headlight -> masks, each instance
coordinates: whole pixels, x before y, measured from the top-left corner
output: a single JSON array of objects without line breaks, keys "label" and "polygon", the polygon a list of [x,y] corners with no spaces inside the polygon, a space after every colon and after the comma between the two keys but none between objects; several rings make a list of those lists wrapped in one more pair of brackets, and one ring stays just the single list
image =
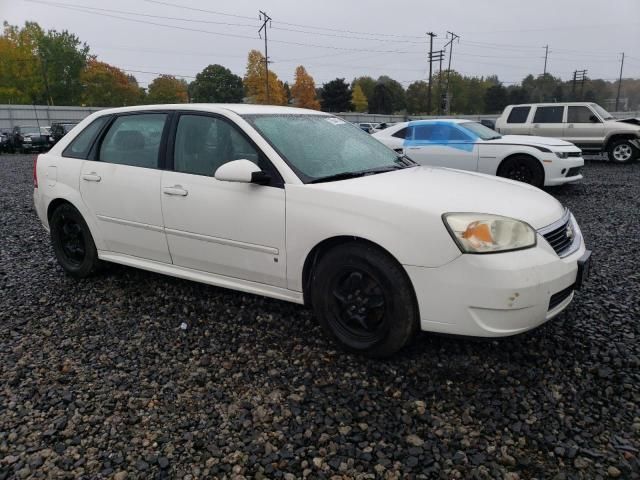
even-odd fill
[{"label": "headlight", "polygon": [[555,152],[555,153],[558,158],[565,159],[569,157],[569,153],[567,152]]},{"label": "headlight", "polygon": [[536,232],[527,223],[511,218],[496,215],[477,213],[448,213],[443,215],[444,222],[451,235],[463,253],[477,253],[475,254],[501,252],[529,248],[536,245]]}]

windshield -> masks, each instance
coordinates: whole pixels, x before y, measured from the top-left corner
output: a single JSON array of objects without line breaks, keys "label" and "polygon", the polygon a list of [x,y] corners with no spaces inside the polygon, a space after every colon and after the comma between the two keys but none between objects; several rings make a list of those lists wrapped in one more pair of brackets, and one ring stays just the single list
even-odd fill
[{"label": "windshield", "polygon": [[499,139],[502,136],[495,131],[479,123],[475,122],[464,122],[459,124],[459,126],[471,132],[475,136],[480,138],[483,140]]},{"label": "windshield", "polygon": [[592,108],[598,113],[603,120],[610,120],[615,118],[608,112],[603,108],[597,104],[591,104]]},{"label": "windshield", "polygon": [[275,148],[304,182],[309,183],[315,180],[342,174],[363,172],[367,171],[398,168],[398,154],[350,123],[332,116],[299,114],[247,115],[243,117]]}]

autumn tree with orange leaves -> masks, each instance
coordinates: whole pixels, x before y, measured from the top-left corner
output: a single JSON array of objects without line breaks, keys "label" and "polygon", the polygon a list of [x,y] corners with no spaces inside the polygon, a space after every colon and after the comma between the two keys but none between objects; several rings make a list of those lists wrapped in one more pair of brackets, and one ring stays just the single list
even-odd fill
[{"label": "autumn tree with orange leaves", "polygon": [[90,106],[100,106],[107,107],[112,106],[135,105],[141,102],[142,98],[142,93],[134,78],[126,75],[123,71],[107,63],[98,61],[92,58],[88,61],[87,66],[81,75],[81,79],[84,86],[83,97],[83,104]]},{"label": "autumn tree with orange leaves", "polygon": [[269,80],[269,97],[267,100],[267,92],[265,78],[265,57],[257,50],[252,50],[249,52],[246,72],[243,80],[245,91],[250,103],[258,104],[287,105],[287,98],[283,82],[278,79],[277,75],[273,72],[269,71],[268,82]]},{"label": "autumn tree with orange leaves", "polygon": [[161,75],[157,77],[149,84],[147,96],[147,103],[152,104],[163,104],[186,103],[188,102],[188,84],[182,79],[178,79],[171,75]]},{"label": "autumn tree with orange leaves", "polygon": [[295,78],[295,82],[291,90],[293,100],[296,107],[320,110],[320,102],[317,100],[315,83],[312,77],[301,64],[296,69]]}]

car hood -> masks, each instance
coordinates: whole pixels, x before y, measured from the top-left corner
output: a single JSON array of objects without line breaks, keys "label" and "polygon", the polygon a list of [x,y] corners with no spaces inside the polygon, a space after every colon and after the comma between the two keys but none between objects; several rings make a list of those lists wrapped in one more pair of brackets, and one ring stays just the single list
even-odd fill
[{"label": "car hood", "polygon": [[518,182],[477,173],[452,169],[424,166],[419,166],[391,172],[345,180],[307,185],[311,189],[321,190],[331,194],[335,203],[344,206],[346,201],[351,205],[365,205],[369,208],[379,207],[380,212],[394,212],[393,208],[387,208],[393,205],[405,210],[409,209],[422,211],[438,217],[447,212],[472,212],[496,214],[525,221],[535,229],[539,229],[558,220],[564,214],[564,207],[553,197],[537,188]]},{"label": "car hood", "polygon": [[549,147],[563,147],[574,146],[572,143],[554,138],[537,136],[521,135],[503,135],[500,139],[490,140],[486,141],[489,143],[515,144],[530,145]]}]

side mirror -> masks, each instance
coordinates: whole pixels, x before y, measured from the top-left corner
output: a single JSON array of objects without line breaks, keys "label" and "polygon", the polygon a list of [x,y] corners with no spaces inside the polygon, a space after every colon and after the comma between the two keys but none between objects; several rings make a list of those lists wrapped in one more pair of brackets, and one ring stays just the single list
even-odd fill
[{"label": "side mirror", "polygon": [[243,183],[248,183],[267,184],[270,180],[270,176],[264,172],[254,163],[245,159],[240,159],[238,160],[234,160],[219,167],[215,172],[214,176],[216,180],[223,181]]}]

